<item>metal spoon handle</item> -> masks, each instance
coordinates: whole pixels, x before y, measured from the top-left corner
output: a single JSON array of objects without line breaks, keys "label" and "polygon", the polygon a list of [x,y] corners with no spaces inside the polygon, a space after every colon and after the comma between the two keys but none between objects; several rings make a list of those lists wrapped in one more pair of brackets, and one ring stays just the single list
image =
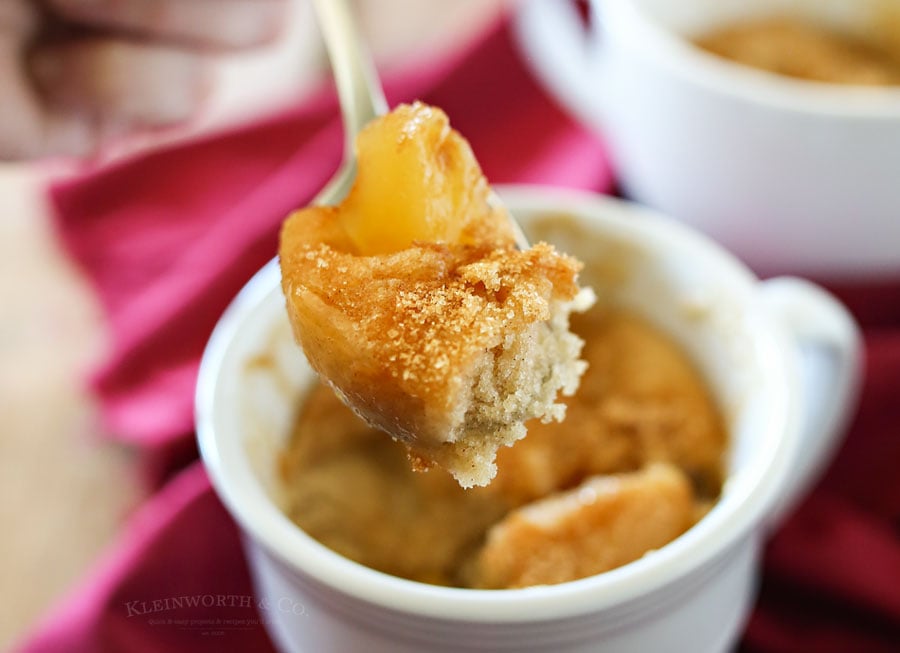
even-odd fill
[{"label": "metal spoon handle", "polygon": [[335,80],[344,123],[345,143],[345,160],[354,159],[354,139],[360,129],[374,118],[386,112],[388,108],[372,58],[365,49],[360,31],[348,0],[314,0],[313,2]]}]

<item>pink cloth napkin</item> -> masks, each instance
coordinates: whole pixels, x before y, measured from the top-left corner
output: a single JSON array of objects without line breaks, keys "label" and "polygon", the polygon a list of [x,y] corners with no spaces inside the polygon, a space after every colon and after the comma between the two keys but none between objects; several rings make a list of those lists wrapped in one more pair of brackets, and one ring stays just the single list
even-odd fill
[{"label": "pink cloth napkin", "polygon": [[[60,237],[93,282],[106,310],[113,339],[113,353],[93,381],[111,434],[142,449],[157,490],[127,524],[103,560],[45,618],[19,648],[23,653],[185,651],[272,651],[262,624],[274,606],[258,605],[253,598],[236,528],[212,491],[197,457],[192,432],[193,393],[200,351],[220,313],[249,276],[275,254],[277,226],[290,209],[305,204],[338,167],[342,136],[332,94],[324,91],[296,109],[254,125],[88,173],[53,189]],[[847,288],[844,293],[866,325],[869,367],[861,412],[840,458],[822,485],[774,539],[767,553],[762,595],[741,648],[749,652],[896,651],[900,619],[900,487],[895,469],[900,457],[900,403],[893,399],[900,384],[900,312],[882,305],[900,306],[900,283],[877,289]],[[386,83],[391,102],[420,98],[445,109],[456,127],[470,140],[491,182],[546,183],[611,192],[613,182],[601,144],[562,113],[528,76],[504,23],[457,55]]]}]

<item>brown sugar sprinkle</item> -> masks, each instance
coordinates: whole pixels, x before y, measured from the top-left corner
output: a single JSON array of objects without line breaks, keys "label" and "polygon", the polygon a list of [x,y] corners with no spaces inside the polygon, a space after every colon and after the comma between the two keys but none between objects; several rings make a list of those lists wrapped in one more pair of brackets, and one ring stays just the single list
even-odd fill
[{"label": "brown sugar sprinkle", "polygon": [[[461,381],[455,374],[471,357],[501,344],[508,332],[550,318],[550,300],[570,300],[578,291],[575,279],[581,263],[557,252],[552,246],[541,242],[525,252],[509,247],[488,247],[417,243],[411,248],[388,256],[361,257],[321,243],[301,245],[288,266],[297,291],[311,292],[349,318],[360,335],[360,343],[389,370],[391,376],[421,395],[443,393]],[[333,270],[341,270],[337,279]]]}]

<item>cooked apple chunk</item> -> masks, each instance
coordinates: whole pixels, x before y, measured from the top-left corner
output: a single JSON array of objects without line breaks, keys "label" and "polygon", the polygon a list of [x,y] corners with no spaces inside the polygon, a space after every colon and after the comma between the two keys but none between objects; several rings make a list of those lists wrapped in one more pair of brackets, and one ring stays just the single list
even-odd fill
[{"label": "cooked apple chunk", "polygon": [[313,368],[359,416],[406,444],[414,466],[423,469],[436,464],[450,471],[462,486],[485,485],[494,477],[496,449],[524,437],[526,419],[562,419],[565,410],[556,394],[573,394],[586,365],[578,359],[583,342],[568,330],[569,312],[588,308],[593,296],[576,285],[580,263],[542,242],[527,250],[517,250],[509,216],[495,200],[467,142],[450,127],[445,113],[420,103],[402,106],[364,128],[357,141],[358,177],[345,202],[335,207],[311,207],[294,212],[283,225],[280,248],[282,283],[293,331]]}]

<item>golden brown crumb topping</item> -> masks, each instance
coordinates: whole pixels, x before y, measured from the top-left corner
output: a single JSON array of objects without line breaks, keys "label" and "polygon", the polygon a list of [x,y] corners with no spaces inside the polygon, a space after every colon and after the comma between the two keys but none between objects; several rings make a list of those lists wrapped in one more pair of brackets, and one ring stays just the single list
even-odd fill
[{"label": "golden brown crumb topping", "polygon": [[831,83],[865,85],[900,85],[900,52],[884,47],[873,38],[871,42],[852,36],[789,18],[776,17],[728,26],[704,35],[696,41],[699,46],[720,56],[767,71],[798,78]]},{"label": "golden brown crumb topping", "polygon": [[498,589],[560,583],[604,572],[640,558],[648,551],[661,547],[685,531],[692,523],[694,498],[689,480],[678,468],[668,464],[654,464],[638,472],[588,478],[575,488],[532,503],[511,512],[489,530],[485,542],[469,572],[469,582],[477,587]]},{"label": "golden brown crumb topping", "polygon": [[305,297],[311,294],[347,318],[367,355],[373,357],[404,392],[413,392],[447,404],[455,398],[459,369],[467,367],[472,357],[499,345],[506,333],[528,324],[549,319],[552,299],[568,300],[574,297],[578,289],[574,279],[580,266],[573,258],[558,254],[550,245],[538,244],[526,251],[422,243],[390,256],[360,257],[337,250],[325,244],[307,244],[293,249],[283,264],[289,272],[284,281],[289,297]]}]

